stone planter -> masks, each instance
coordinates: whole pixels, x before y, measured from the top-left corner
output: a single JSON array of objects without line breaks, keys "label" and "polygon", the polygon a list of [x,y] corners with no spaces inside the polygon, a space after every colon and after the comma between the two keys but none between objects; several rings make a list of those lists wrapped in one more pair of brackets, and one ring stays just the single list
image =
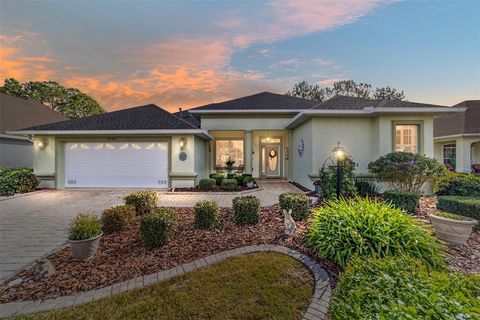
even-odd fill
[{"label": "stone planter", "polygon": [[465,244],[472,231],[473,226],[478,223],[475,219],[463,220],[457,220],[439,216],[435,216],[433,213],[429,217],[434,227],[437,237],[448,242],[454,243]]},{"label": "stone planter", "polygon": [[253,182],[249,182],[246,184],[248,188],[253,188],[254,186],[254,182],[252,181]]},{"label": "stone planter", "polygon": [[96,254],[100,240],[103,233],[102,231],[99,235],[93,238],[82,240],[69,240],[72,250],[72,255],[75,260],[83,260],[88,259],[92,257]]}]

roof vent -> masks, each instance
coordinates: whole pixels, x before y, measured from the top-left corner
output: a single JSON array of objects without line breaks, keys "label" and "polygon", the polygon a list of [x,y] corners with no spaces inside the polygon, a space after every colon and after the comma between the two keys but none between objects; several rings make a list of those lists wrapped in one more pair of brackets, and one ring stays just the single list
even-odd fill
[{"label": "roof vent", "polygon": [[182,117],[183,116],[182,109],[183,108],[179,107],[179,116]]}]

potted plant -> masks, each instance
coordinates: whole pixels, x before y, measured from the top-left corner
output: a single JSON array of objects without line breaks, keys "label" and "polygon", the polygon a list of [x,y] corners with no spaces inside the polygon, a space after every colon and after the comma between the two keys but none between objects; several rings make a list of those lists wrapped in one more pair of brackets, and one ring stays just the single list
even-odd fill
[{"label": "potted plant", "polygon": [[75,260],[82,260],[87,259],[95,255],[97,251],[101,236],[103,235],[99,218],[94,213],[81,213],[73,219],[69,232],[69,240],[72,250],[72,255]]},{"label": "potted plant", "polygon": [[477,221],[471,218],[449,213],[443,212],[435,212],[431,214],[430,213],[429,217],[434,227],[437,237],[444,240],[449,242],[456,243],[465,244],[470,235],[473,226],[477,224]]},{"label": "potted plant", "polygon": [[226,162],[225,163],[229,171],[231,171],[232,168],[235,163],[235,161],[229,156]]},{"label": "potted plant", "polygon": [[243,183],[249,188],[253,188],[254,186],[254,179],[250,176],[245,176],[243,179]]}]

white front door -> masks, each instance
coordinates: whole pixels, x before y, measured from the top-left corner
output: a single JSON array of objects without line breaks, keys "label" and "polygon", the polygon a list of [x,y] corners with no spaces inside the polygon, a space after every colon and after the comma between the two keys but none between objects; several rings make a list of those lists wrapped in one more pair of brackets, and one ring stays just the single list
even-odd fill
[{"label": "white front door", "polygon": [[262,167],[264,170],[266,177],[280,177],[281,173],[281,165],[280,148],[280,144],[272,144],[268,145],[264,145],[262,148],[263,163]]},{"label": "white front door", "polygon": [[168,188],[168,142],[136,142],[126,141],[124,142],[70,142],[65,144],[65,187],[97,187],[120,188]]}]

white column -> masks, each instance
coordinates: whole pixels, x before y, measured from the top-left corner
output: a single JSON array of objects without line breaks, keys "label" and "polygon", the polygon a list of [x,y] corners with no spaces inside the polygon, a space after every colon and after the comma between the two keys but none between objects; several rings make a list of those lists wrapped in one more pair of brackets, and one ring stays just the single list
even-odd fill
[{"label": "white column", "polygon": [[252,174],[252,132],[252,130],[245,131],[245,148],[244,152],[245,164],[245,173]]}]

